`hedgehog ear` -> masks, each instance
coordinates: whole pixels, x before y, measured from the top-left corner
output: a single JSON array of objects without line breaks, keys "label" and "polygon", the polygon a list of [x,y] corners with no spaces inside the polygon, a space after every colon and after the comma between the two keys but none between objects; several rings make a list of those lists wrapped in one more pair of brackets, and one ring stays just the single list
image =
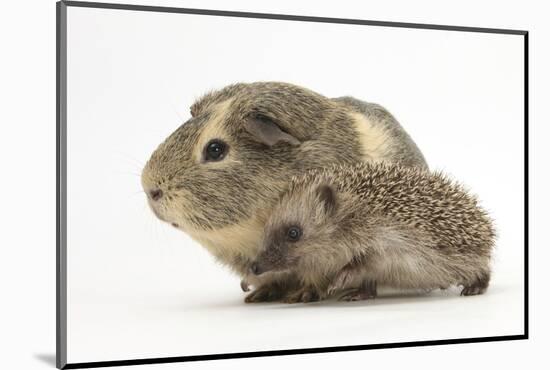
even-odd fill
[{"label": "hedgehog ear", "polygon": [[336,199],[336,195],[333,189],[330,185],[326,184],[320,184],[316,190],[316,194],[319,201],[322,206],[324,211],[326,215],[331,215],[335,211],[337,204]]},{"label": "hedgehog ear", "polygon": [[245,130],[252,135],[255,140],[271,147],[280,142],[286,142],[295,146],[300,145],[300,141],[295,137],[281,129],[272,119],[260,114],[256,114],[246,119],[244,126]]},{"label": "hedgehog ear", "polygon": [[195,117],[198,113],[198,109],[199,109],[198,103],[194,103],[190,108],[189,110],[191,115],[191,117]]}]

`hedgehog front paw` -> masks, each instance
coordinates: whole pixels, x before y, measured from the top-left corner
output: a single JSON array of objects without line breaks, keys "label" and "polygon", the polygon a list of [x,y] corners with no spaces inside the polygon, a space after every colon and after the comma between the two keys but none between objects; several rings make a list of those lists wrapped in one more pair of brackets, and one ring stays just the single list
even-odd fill
[{"label": "hedgehog front paw", "polygon": [[242,279],[240,282],[240,286],[243,292],[247,292],[250,291],[250,285],[246,279]]},{"label": "hedgehog front paw", "polygon": [[248,303],[271,302],[279,300],[283,295],[283,293],[279,287],[275,285],[264,285],[257,288],[245,297],[245,302]]},{"label": "hedgehog front paw", "polygon": [[318,301],[320,300],[320,296],[315,289],[311,288],[304,288],[290,294],[283,298],[283,302],[292,304],[293,303],[306,303]]}]

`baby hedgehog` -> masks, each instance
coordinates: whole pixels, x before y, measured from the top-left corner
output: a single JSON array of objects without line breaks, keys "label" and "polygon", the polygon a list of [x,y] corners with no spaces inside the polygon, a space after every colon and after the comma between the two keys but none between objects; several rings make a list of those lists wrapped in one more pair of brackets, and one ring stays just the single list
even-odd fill
[{"label": "baby hedgehog", "polygon": [[293,178],[288,189],[282,196],[265,226],[260,252],[251,268],[253,274],[275,273],[290,270],[299,276],[301,287],[284,299],[288,303],[316,301],[340,292],[342,300],[359,300],[376,297],[377,284],[396,288],[429,290],[457,285],[463,286],[461,295],[483,294],[488,286],[490,275],[489,265],[496,232],[488,215],[479,205],[475,197],[467,193],[464,188],[439,173],[432,173],[427,170],[381,162],[308,171],[302,176]]}]

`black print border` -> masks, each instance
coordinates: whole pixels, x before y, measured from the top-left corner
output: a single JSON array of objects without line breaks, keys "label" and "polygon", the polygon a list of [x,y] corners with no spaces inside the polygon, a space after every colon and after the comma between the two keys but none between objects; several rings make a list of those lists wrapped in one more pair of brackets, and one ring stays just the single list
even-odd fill
[{"label": "black print border", "polygon": [[[56,366],[60,369],[73,369],[148,364],[258,357],[350,351],[374,349],[425,346],[502,341],[528,339],[528,184],[528,109],[529,105],[528,94],[528,31],[520,30],[471,27],[350,19],[274,14],[212,10],[91,2],[69,1],[59,1],[56,5],[57,46],[56,121],[57,136],[56,147],[56,174],[57,178],[56,191],[56,306]],[[77,7],[189,14],[216,16],[297,21],[308,22],[347,24],[422,29],[518,35],[522,35],[524,39],[524,187],[524,241],[524,334],[518,335],[450,339],[446,340],[417,341],[362,345],[249,352],[139,359],[77,363],[67,363],[67,292],[66,227],[66,181],[67,161],[66,157],[67,139],[66,133],[67,123],[67,7]]]}]

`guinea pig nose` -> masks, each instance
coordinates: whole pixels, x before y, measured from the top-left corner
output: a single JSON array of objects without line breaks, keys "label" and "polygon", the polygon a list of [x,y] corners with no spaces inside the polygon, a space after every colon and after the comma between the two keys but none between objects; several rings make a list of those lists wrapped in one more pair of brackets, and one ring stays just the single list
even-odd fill
[{"label": "guinea pig nose", "polygon": [[257,263],[253,263],[250,268],[250,270],[254,275],[258,275],[261,274],[261,271]]},{"label": "guinea pig nose", "polygon": [[152,200],[156,201],[160,199],[161,198],[163,194],[162,190],[158,189],[153,189],[149,191],[149,195]]}]

